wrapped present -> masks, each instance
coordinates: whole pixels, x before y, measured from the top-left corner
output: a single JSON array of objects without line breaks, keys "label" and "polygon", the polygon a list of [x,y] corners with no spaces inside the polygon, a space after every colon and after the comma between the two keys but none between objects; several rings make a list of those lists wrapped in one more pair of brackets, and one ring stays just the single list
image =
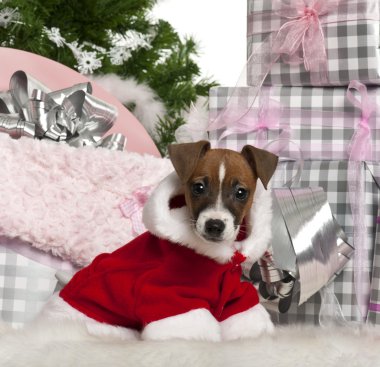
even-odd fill
[{"label": "wrapped present", "polygon": [[[261,276],[259,290],[262,296],[270,301],[277,300],[279,311],[283,313],[287,311],[292,301],[296,299],[301,305],[338,275],[354,253],[354,249],[349,243],[346,235],[334,217],[327,199],[327,195],[323,188],[314,186],[297,188],[291,187],[272,188],[273,199],[272,204],[273,213],[272,226],[272,242],[271,246],[258,262]],[[254,265],[249,271],[255,270]]]},{"label": "wrapped present", "polygon": [[264,84],[293,86],[320,85],[348,85],[351,80],[359,80],[367,84],[380,83],[379,56],[380,37],[379,32],[379,2],[375,0],[264,0],[248,0],[248,12],[247,45],[249,58],[247,72],[247,79],[248,85],[257,85],[265,79]]},{"label": "wrapped present", "polygon": [[[379,267],[380,261],[380,209],[379,207],[376,219],[376,228],[375,243],[373,261],[372,271],[371,286],[371,292],[370,296],[368,317],[367,322],[375,324],[380,324],[380,265]],[[380,184],[380,169],[376,166],[377,169],[374,178],[379,186]]]},{"label": "wrapped present", "polygon": [[[361,247],[362,262],[360,270],[356,266],[355,259],[351,259],[340,273],[333,277],[332,290],[338,301],[338,307],[345,320],[362,322],[367,316],[368,309],[363,313],[358,302],[357,291],[364,293],[367,303],[372,289],[368,288],[361,290],[356,289],[358,284],[355,280],[359,272],[364,272],[370,280],[374,271],[379,272],[380,264],[375,262],[374,254],[375,242],[376,216],[380,195],[377,176],[380,172],[380,166],[376,163],[362,163],[361,167],[364,190],[364,211],[365,231],[364,242]],[[327,195],[327,199],[336,220],[342,227],[347,237],[347,243],[354,243],[354,225],[349,196],[348,180],[349,170],[348,161],[330,160],[309,160],[304,162],[302,172],[297,186],[306,188],[313,187],[322,187]],[[319,323],[322,316],[321,306],[328,306],[322,302],[322,294],[316,293],[299,306],[299,300],[294,298],[287,312],[282,313],[274,310],[273,304],[267,302],[268,307],[277,323],[308,322]],[[272,187],[280,187],[294,176],[297,169],[295,161],[283,160],[279,165],[272,183]],[[311,266],[305,270],[315,274]]]},{"label": "wrapped present", "polygon": [[[230,88],[226,87],[215,87],[210,90],[210,121],[218,123],[209,131],[209,139],[214,146],[235,150],[239,150],[246,144],[251,144],[263,147],[270,141],[277,139],[285,139],[282,143],[281,155],[287,157],[298,157],[299,148],[304,159],[328,159],[341,160],[349,158],[348,145],[356,132],[370,130],[371,146],[371,157],[365,158],[376,160],[380,158],[380,144],[375,144],[380,138],[380,115],[374,113],[380,103],[380,89],[371,85],[364,90],[354,82],[351,89],[342,88],[292,87],[279,86],[269,87],[263,87],[259,96],[255,97],[255,88],[247,87]],[[368,127],[362,121],[363,110],[360,103],[365,100],[373,105],[370,112]]]},{"label": "wrapped present", "polygon": [[[357,82],[351,82],[348,89],[335,88],[285,87],[264,87],[256,99],[256,88],[213,88],[210,94],[210,112],[211,122],[209,135],[213,146],[224,147],[239,151],[246,143],[273,150],[269,143],[275,145],[275,152],[279,153],[284,160],[303,160],[304,164],[300,184],[304,187],[322,187],[326,192],[333,214],[348,236],[348,242],[355,246],[355,255],[349,266],[336,279],[333,284],[338,299],[342,306],[342,314],[349,320],[363,320],[367,317],[374,243],[375,219],[378,201],[378,187],[375,179],[378,161],[380,157],[379,136],[380,127],[378,109],[380,90],[374,87],[367,87]],[[280,315],[280,321],[292,321],[299,320],[318,321],[321,299],[317,293],[301,306],[296,307],[296,301],[285,315]],[[283,163],[278,167],[288,172],[291,166],[289,161],[285,169]],[[284,180],[278,183],[283,186]]]},{"label": "wrapped present", "polygon": [[15,327],[21,326],[25,323],[31,321],[37,314],[55,290],[57,283],[55,276],[57,269],[32,260],[11,250],[8,246],[3,246],[3,243],[8,243],[7,239],[2,238],[0,245],[0,298],[1,302],[0,313],[0,320],[5,321]]}]

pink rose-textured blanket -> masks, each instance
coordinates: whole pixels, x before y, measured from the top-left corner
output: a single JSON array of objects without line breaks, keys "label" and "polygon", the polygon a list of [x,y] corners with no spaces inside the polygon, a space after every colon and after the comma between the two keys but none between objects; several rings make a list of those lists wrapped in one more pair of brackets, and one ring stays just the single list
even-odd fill
[{"label": "pink rose-textured blanket", "polygon": [[29,243],[36,248],[53,254],[80,266],[86,265],[99,253],[112,251],[128,242],[136,235],[130,217],[123,215],[119,205],[128,200],[134,200],[141,187],[148,192],[153,189],[158,182],[173,170],[170,160],[144,155],[86,147],[77,149],[67,145],[29,139],[12,140],[7,135],[0,135],[0,159],[2,163],[2,171],[0,177],[0,234],[12,238],[18,238]]}]

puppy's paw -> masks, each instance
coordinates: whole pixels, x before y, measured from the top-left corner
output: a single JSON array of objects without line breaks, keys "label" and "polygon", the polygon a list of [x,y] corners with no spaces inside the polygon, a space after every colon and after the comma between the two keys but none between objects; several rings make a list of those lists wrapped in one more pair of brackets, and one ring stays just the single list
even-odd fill
[{"label": "puppy's paw", "polygon": [[220,325],[207,309],[196,309],[183,314],[177,315],[153,322],[147,325],[142,332],[141,336],[143,340],[162,340],[177,339],[192,340],[217,341],[221,341],[221,332]]},{"label": "puppy's paw", "polygon": [[248,310],[232,316],[222,322],[221,323],[222,340],[232,340],[257,337],[264,333],[271,333],[275,330],[269,314],[261,304],[255,306]]}]

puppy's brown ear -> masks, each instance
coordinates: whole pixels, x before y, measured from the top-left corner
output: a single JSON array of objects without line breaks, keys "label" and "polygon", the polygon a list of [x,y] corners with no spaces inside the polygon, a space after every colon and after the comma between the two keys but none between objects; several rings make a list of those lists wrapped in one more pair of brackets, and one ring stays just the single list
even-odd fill
[{"label": "puppy's brown ear", "polygon": [[194,171],[199,160],[210,148],[210,143],[207,141],[201,141],[194,143],[188,143],[168,145],[169,156],[177,173],[179,177],[183,183],[187,182],[191,175]]},{"label": "puppy's brown ear", "polygon": [[248,145],[243,147],[241,154],[248,162],[252,169],[254,173],[261,181],[266,189],[269,182],[276,169],[278,161],[278,157],[275,155],[267,151]]}]

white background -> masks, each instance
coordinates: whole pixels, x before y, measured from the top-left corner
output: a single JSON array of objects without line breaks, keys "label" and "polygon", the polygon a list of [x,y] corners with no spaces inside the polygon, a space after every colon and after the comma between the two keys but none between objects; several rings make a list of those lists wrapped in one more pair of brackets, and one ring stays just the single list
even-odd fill
[{"label": "white background", "polygon": [[199,59],[196,60],[202,71],[202,76],[211,76],[220,84],[226,86],[234,86],[239,78],[240,73],[243,69],[246,58],[246,10],[247,4],[246,0],[162,0],[154,7],[153,14],[155,17],[167,20],[176,30],[181,36],[192,35],[199,45]]}]

